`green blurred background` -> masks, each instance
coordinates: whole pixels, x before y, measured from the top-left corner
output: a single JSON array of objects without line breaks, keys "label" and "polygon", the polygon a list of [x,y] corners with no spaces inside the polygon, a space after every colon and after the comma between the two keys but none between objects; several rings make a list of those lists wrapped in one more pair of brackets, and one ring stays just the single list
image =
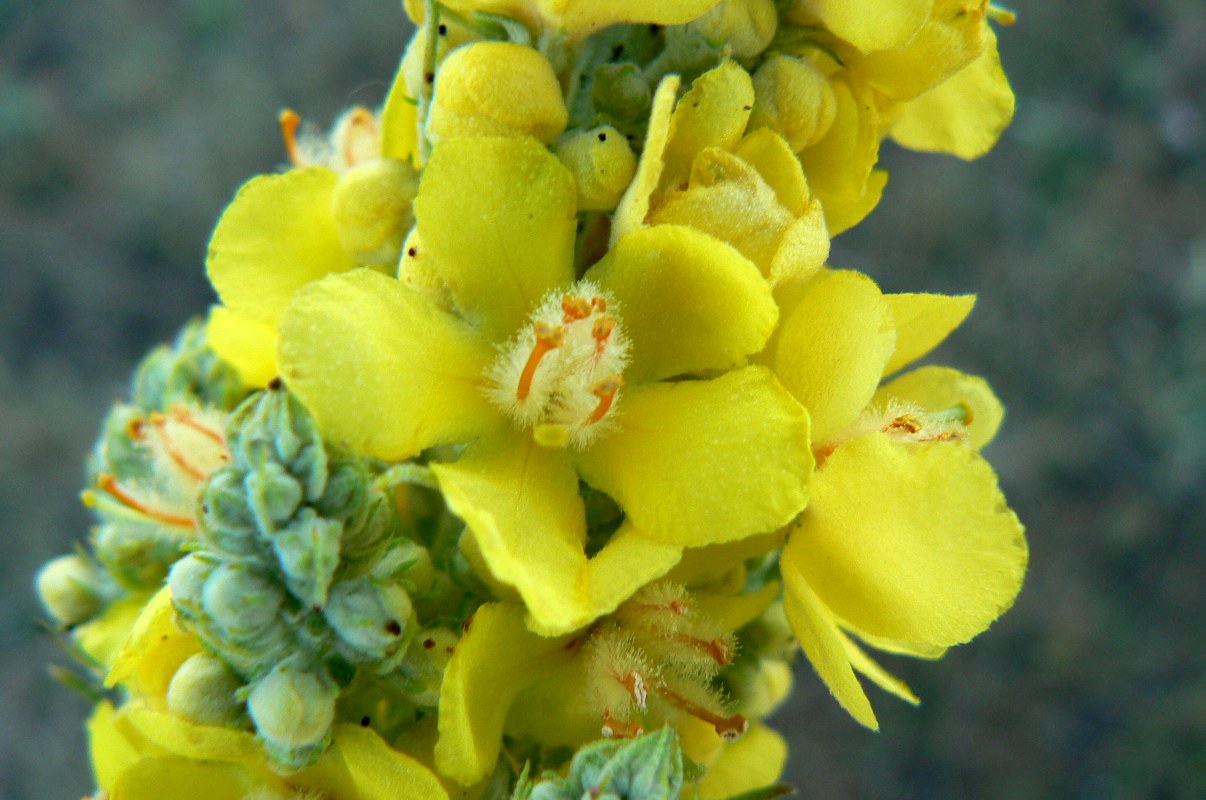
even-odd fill
[{"label": "green blurred background", "polygon": [[[1018,96],[1018,118],[994,153],[973,164],[884,148],[892,176],[884,203],[863,225],[835,241],[833,263],[869,272],[888,291],[979,292],[976,312],[936,359],[990,378],[1010,410],[1002,434],[987,452],[1030,535],[1031,569],[1019,602],[987,635],[935,664],[894,659],[890,664],[925,700],[919,710],[873,693],[883,732],[862,731],[837,707],[804,661],[792,703],[775,720],[793,743],[788,777],[809,798],[1206,798],[1206,138],[1206,4],[1200,0],[1049,2],[1018,0],[1021,23],[1001,33],[1002,54]],[[52,638],[39,630],[30,579],[38,565],[85,534],[90,519],[78,502],[83,460],[100,421],[139,356],[212,301],[202,268],[207,236],[219,211],[242,181],[283,161],[274,114],[284,104],[325,125],[348,103],[379,103],[408,34],[396,1],[50,0],[40,3],[0,0],[0,649],[0,800],[77,798],[91,788],[81,724],[88,706],[47,677],[45,663],[65,660]]]}]

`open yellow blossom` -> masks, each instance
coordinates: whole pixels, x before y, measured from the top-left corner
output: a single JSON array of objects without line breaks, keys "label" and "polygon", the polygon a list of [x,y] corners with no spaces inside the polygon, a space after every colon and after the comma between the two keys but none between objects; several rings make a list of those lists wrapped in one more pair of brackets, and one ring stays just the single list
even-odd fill
[{"label": "open yellow blossom", "polygon": [[[664,581],[646,587],[607,618],[579,634],[547,638],[532,633],[525,624],[523,607],[509,603],[488,603],[477,610],[454,653],[442,683],[436,763],[440,772],[467,786],[489,775],[499,755],[504,734],[548,746],[578,747],[601,736],[630,737],[669,723],[679,732],[687,756],[708,767],[714,792],[701,787],[703,797],[724,797],[775,782],[783,765],[786,750],[776,733],[732,710],[710,685],[711,676],[731,662],[735,647],[732,632],[759,616],[778,595],[779,587],[773,582],[750,594],[691,592]],[[729,748],[747,757],[748,774],[726,768],[722,763]]]},{"label": "open yellow blossom", "polygon": [[246,386],[263,386],[278,373],[275,356],[279,321],[294,292],[302,285],[328,274],[367,264],[391,269],[397,263],[404,237],[413,222],[410,206],[418,176],[409,164],[417,146],[414,107],[405,100],[405,88],[400,78],[394,84],[380,115],[360,106],[346,112],[336,124],[329,142],[314,135],[298,135],[299,118],[291,110],[282,113],[281,123],[293,167],[282,173],[257,176],[245,183],[220,217],[209,244],[207,273],[222,303],[212,309],[207,331],[209,343],[222,358],[236,367]]},{"label": "open yellow blossom", "polygon": [[[762,349],[778,318],[772,296],[758,269],[730,246],[688,227],[661,225],[633,232],[576,281],[573,263],[576,188],[565,166],[534,139],[457,139],[437,147],[425,169],[416,205],[421,252],[446,292],[433,298],[367,269],[329,277],[300,291],[282,325],[281,359],[285,380],[313,413],[327,437],[385,461],[404,460],[440,444],[467,445],[456,461],[432,465],[449,508],[466,522],[475,548],[494,578],[519,590],[539,631],[556,634],[584,626],[675,565],[684,547],[741,539],[788,523],[803,506],[812,459],[807,447],[807,417],[765,368],[743,366],[748,356]],[[594,558],[585,554],[586,527],[579,479],[612,497],[625,512],[626,520]]]},{"label": "open yellow blossom", "polygon": [[[563,34],[573,43],[613,25],[628,23],[635,24],[680,25],[692,21],[717,4],[718,0],[609,0],[603,3],[596,0],[445,0],[441,5],[460,14],[479,12],[510,17],[523,23],[537,33]],[[416,24],[422,24],[426,20],[425,0],[404,0],[405,9]]]},{"label": "open yellow blossom", "polygon": [[645,224],[686,224],[730,243],[754,263],[772,283],[809,275],[824,263],[829,254],[829,239],[821,203],[812,195],[800,163],[783,137],[767,128],[758,128],[746,135],[755,101],[754,81],[736,62],[726,61],[699,77],[680,101],[674,102],[679,80],[674,75],[664,80],[655,97],[646,142],[636,177],[617,210],[612,229],[612,242]]},{"label": "open yellow blossom", "polygon": [[972,299],[926,295],[882,295],[871,280],[857,273],[825,271],[809,282],[778,293],[784,317],[766,355],[784,384],[811,411],[818,468],[810,486],[810,504],[792,529],[781,560],[787,615],[807,656],[840,703],[863,725],[878,725],[855,672],[908,701],[917,702],[908,688],[877,665],[848,634],[888,651],[930,658],[979,634],[1010,606],[1020,588],[1028,557],[1021,524],[1005,504],[992,469],[977,452],[1000,424],[1001,406],[983,380],[944,368],[924,367],[879,387],[882,376],[911,362],[937,345],[969,312]]}]

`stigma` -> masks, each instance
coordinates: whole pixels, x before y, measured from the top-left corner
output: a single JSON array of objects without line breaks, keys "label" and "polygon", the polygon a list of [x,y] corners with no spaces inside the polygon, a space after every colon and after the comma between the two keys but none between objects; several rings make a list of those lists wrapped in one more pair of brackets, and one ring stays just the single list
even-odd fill
[{"label": "stigma", "polygon": [[583,448],[611,428],[624,382],[623,374],[629,360],[629,345],[615,301],[594,283],[582,281],[565,290],[556,290],[545,297],[530,316],[528,323],[502,348],[487,374],[489,398],[522,430],[531,430],[534,439],[544,446]]}]

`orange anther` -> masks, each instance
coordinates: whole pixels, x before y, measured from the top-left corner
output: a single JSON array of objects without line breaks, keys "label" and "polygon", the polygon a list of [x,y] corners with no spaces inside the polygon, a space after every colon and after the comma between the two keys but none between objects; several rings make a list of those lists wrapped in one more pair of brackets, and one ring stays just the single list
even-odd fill
[{"label": "orange anther", "polygon": [[170,525],[186,527],[195,527],[195,523],[192,518],[174,515],[151,508],[136,498],[117,483],[116,479],[109,473],[101,473],[98,477],[98,487],[109,494],[128,507],[146,515]]},{"label": "orange anther", "polygon": [[599,403],[587,420],[586,424],[598,423],[609,411],[614,401],[616,394],[623,384],[623,377],[617,375],[605,379],[594,384],[591,388],[591,393],[599,399]]},{"label": "orange anther", "polygon": [[638,672],[634,670],[626,674],[620,681],[623,686],[633,698],[638,707],[642,709],[646,708],[648,693],[648,689],[643,676]]},{"label": "orange anther", "polygon": [[682,636],[679,640],[705,652],[720,665],[727,665],[732,663],[734,653],[732,647],[724,639],[706,640],[688,636]]},{"label": "orange anther", "polygon": [[607,302],[605,298],[600,296],[593,296],[590,302],[591,308],[598,313],[604,313],[607,309]]},{"label": "orange anther", "polygon": [[610,336],[616,327],[616,321],[614,317],[600,317],[594,324],[592,330],[592,335],[601,346]]},{"label": "orange anther", "polygon": [[126,430],[127,435],[134,441],[141,441],[145,435],[145,424],[143,419],[139,418],[134,418],[127,423]]},{"label": "orange anther", "polygon": [[639,722],[618,720],[611,716],[610,711],[604,715],[604,719],[602,729],[602,735],[606,738],[634,738],[641,735],[645,732],[643,727]]},{"label": "orange anther", "polygon": [[360,162],[363,148],[371,149],[376,143],[378,135],[377,119],[371,110],[363,106],[357,106],[351,111],[347,121],[346,133],[344,140],[343,154],[345,162],[349,165],[354,165]]},{"label": "orange anther", "polygon": [[670,702],[688,714],[712,725],[717,733],[727,741],[735,741],[747,732],[749,725],[748,720],[740,714],[725,717],[710,711],[667,688],[662,687],[658,690]]},{"label": "orange anther", "polygon": [[562,307],[564,314],[564,322],[568,323],[583,319],[589,316],[591,312],[590,304],[583,298],[570,295],[565,295],[562,299]]},{"label": "orange anther", "polygon": [[301,121],[300,115],[291,109],[287,108],[280,112],[278,119],[284,141],[286,152],[294,166],[302,166],[302,161],[297,139],[297,134]]},{"label": "orange anther", "polygon": [[536,342],[520,376],[516,392],[516,398],[521,401],[527,398],[531,390],[531,384],[538,366],[545,354],[559,346],[562,342],[564,337],[564,329],[559,327],[553,327],[541,322],[536,322],[535,327]]},{"label": "orange anther", "polygon": [[889,423],[887,427],[892,430],[911,434],[919,432],[923,426],[921,422],[915,417],[909,414],[905,414],[895,418]]}]

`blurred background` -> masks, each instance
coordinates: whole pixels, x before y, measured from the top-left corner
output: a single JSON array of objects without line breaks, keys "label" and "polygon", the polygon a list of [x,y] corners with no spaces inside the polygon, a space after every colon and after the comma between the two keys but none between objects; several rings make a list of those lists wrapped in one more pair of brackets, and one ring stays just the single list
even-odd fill
[{"label": "blurred background", "polygon": [[[796,695],[775,721],[793,743],[788,779],[808,798],[1196,798],[1206,797],[1206,266],[1206,4],[1199,0],[1089,0],[1073,4],[1016,0],[1021,22],[1000,34],[1002,55],[1018,96],[1018,119],[994,152],[973,164],[885,147],[884,162],[893,173],[884,201],[865,223],[835,242],[833,264],[867,271],[888,291],[979,292],[977,310],[935,359],[990,378],[1009,411],[1003,431],[987,452],[1029,534],[1032,564],[1018,604],[985,636],[934,664],[899,659],[888,663],[925,701],[918,710],[875,692],[882,733],[866,733],[844,714],[801,658]],[[0,800],[77,798],[91,788],[82,728],[88,705],[48,677],[45,665],[66,658],[40,627],[31,582],[38,565],[84,536],[91,520],[78,501],[84,458],[105,412],[142,354],[212,302],[202,265],[212,222],[242,181],[284,160],[274,115],[285,104],[325,126],[346,104],[380,102],[408,33],[396,1],[242,0],[0,0],[0,641]]]}]

